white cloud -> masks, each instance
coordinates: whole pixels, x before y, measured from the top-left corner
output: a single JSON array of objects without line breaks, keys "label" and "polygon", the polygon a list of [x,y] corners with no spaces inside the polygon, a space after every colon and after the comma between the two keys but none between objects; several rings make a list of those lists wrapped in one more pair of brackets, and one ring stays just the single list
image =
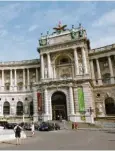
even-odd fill
[{"label": "white cloud", "polygon": [[7,35],[8,33],[8,31],[4,29],[2,30],[0,30],[0,37],[3,37]]},{"label": "white cloud", "polygon": [[29,27],[28,31],[31,32],[35,30],[40,26],[37,25],[33,25]]},{"label": "white cloud", "polygon": [[115,36],[106,36],[102,37],[104,36],[100,37],[99,39],[99,37],[95,39],[95,38],[91,40],[91,49],[101,47],[108,45],[110,45],[114,43],[115,43]]},{"label": "white cloud", "polygon": [[115,9],[112,10],[106,13],[93,23],[92,26],[97,27],[104,26],[115,25]]}]

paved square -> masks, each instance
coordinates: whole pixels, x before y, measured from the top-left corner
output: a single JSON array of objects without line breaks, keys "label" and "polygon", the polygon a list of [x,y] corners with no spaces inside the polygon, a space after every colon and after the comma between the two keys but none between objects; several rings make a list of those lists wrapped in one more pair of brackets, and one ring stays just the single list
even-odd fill
[{"label": "paved square", "polygon": [[98,149],[103,150],[101,149],[108,150],[115,150],[115,130],[109,131],[102,131],[84,130],[76,130],[78,131],[70,130],[60,130],[60,131],[42,132],[36,132],[36,134],[34,137],[30,137],[30,132],[27,132],[27,139],[23,140],[22,139],[22,144],[17,146],[16,144],[15,146],[16,141],[6,142],[0,144],[0,149],[5,150],[3,149],[10,150],[38,150],[42,149],[47,150],[73,150],[86,149],[90,150],[90,149],[94,150]]}]

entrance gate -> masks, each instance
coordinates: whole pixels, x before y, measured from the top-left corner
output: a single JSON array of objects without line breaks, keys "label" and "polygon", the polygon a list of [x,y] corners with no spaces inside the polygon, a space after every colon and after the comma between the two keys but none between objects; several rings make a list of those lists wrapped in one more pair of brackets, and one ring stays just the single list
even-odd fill
[{"label": "entrance gate", "polygon": [[59,117],[62,116],[62,119],[66,119],[67,121],[67,111],[66,98],[65,94],[62,92],[59,91],[55,92],[52,96],[52,119],[55,120],[59,120]]}]

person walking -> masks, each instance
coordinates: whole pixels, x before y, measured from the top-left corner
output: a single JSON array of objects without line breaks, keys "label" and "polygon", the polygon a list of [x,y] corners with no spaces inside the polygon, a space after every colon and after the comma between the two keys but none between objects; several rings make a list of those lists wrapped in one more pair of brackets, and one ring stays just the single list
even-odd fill
[{"label": "person walking", "polygon": [[17,124],[14,128],[15,135],[16,139],[16,145],[20,145],[21,143],[21,135],[22,127]]},{"label": "person walking", "polygon": [[33,121],[31,127],[32,137],[35,133],[35,127]]}]

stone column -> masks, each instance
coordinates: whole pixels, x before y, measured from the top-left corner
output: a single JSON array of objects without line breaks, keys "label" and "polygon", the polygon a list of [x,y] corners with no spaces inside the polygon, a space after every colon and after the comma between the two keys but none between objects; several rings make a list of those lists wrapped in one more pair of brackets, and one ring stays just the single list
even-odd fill
[{"label": "stone column", "polygon": [[55,64],[53,67],[53,78],[56,79],[56,75]]},{"label": "stone column", "polygon": [[84,74],[88,74],[88,68],[87,64],[88,62],[87,61],[85,49],[84,47],[80,48],[82,49],[82,53],[83,65]]},{"label": "stone column", "polygon": [[93,60],[90,61],[91,69],[91,74],[94,86],[96,83],[94,70],[94,65]]},{"label": "stone column", "polygon": [[25,69],[23,69],[23,90],[25,90]]},{"label": "stone column", "polygon": [[4,70],[2,68],[2,91],[4,91]]},{"label": "stone column", "polygon": [[74,106],[73,95],[73,90],[71,86],[69,86],[69,92],[70,104],[70,114],[73,115],[75,114],[74,110]]},{"label": "stone column", "polygon": [[40,65],[41,69],[41,79],[44,79],[44,61],[43,54],[41,54],[41,61],[40,59],[41,63],[41,67]]},{"label": "stone column", "polygon": [[78,49],[74,48],[74,55],[75,67],[75,75],[79,75],[79,66],[78,57],[77,50]]},{"label": "stone column", "polygon": [[48,71],[48,78],[51,78],[51,64],[50,55],[51,54],[47,53],[47,59]]},{"label": "stone column", "polygon": [[100,68],[99,61],[100,60],[96,59],[97,70],[98,76],[98,84],[101,85],[102,85],[102,81]]},{"label": "stone column", "polygon": [[27,70],[27,86],[29,90],[30,88],[30,82],[29,71],[29,67]]},{"label": "stone column", "polygon": [[13,77],[12,76],[12,69],[10,69],[10,89],[12,92],[12,85],[13,87],[12,81]]},{"label": "stone column", "polygon": [[114,78],[113,66],[112,63],[111,58],[112,57],[108,56],[108,61],[110,73],[111,78],[110,76],[111,84],[114,84],[115,81]]},{"label": "stone column", "polygon": [[38,106],[37,95],[37,91],[36,87],[33,87],[33,110],[34,112],[33,117],[33,121],[36,122],[38,121]]},{"label": "stone column", "polygon": [[17,91],[17,73],[15,68],[14,71],[14,80],[15,78],[14,82],[15,80],[14,85],[15,85],[14,88],[15,86],[15,91]]},{"label": "stone column", "polygon": [[38,83],[38,68],[36,68],[36,83]]},{"label": "stone column", "polygon": [[44,99],[45,111],[45,115],[48,115],[48,101],[47,97],[48,93],[46,88],[45,87],[44,94]]}]

